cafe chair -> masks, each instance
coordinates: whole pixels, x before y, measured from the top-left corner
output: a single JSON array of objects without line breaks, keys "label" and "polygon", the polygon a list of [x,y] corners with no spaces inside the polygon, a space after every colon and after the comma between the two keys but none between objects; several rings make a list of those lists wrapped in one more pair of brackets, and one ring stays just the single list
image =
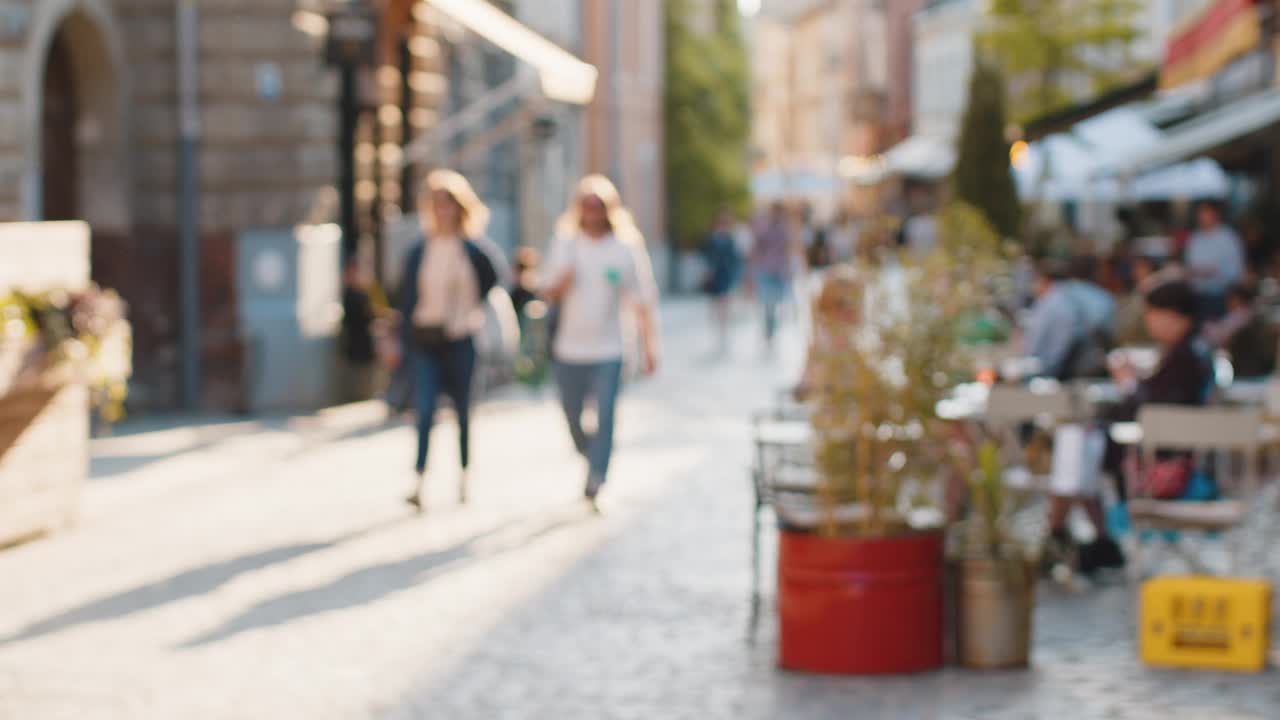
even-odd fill
[{"label": "cafe chair", "polygon": [[1069,420],[1073,415],[1074,405],[1071,393],[1064,387],[1055,383],[1047,387],[1036,388],[1018,385],[996,385],[991,388],[983,418],[987,430],[997,441],[1003,462],[1005,483],[1012,490],[1043,495],[1050,494],[1050,476],[1044,473],[1037,473],[1029,465],[1023,442],[1022,429],[1033,426],[1037,432],[1052,431],[1057,424]]},{"label": "cafe chair", "polygon": [[1226,538],[1230,574],[1238,574],[1241,550],[1249,526],[1268,523],[1272,503],[1263,501],[1259,492],[1259,457],[1263,424],[1261,410],[1254,408],[1203,408],[1167,405],[1146,405],[1139,410],[1138,424],[1141,430],[1140,450],[1143,467],[1151,467],[1161,450],[1192,452],[1196,468],[1212,467],[1221,499],[1208,501],[1164,500],[1150,497],[1142,480],[1142,471],[1130,462],[1127,480],[1130,493],[1128,507],[1136,542],[1129,563],[1131,579],[1138,580],[1144,575],[1145,545],[1149,540],[1169,547],[1196,573],[1210,574],[1209,566],[1196,551],[1205,549],[1202,542],[1193,548],[1183,541],[1183,535],[1196,535],[1203,539],[1212,534],[1219,534]]},{"label": "cafe chair", "polygon": [[809,423],[810,407],[794,400],[789,391],[779,391],[771,408],[754,413],[750,422],[754,455],[750,473],[754,492],[751,537],[752,614],[749,623],[748,637],[754,638],[759,613],[761,577],[761,548],[762,514],[767,507],[779,508],[795,496],[814,492],[816,487],[812,430]]}]

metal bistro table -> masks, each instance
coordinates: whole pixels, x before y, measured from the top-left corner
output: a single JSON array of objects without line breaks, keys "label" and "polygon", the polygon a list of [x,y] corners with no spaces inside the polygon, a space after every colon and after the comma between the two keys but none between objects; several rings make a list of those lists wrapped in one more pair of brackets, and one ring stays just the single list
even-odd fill
[{"label": "metal bistro table", "polygon": [[[816,474],[813,470],[814,460],[814,435],[809,419],[809,407],[792,400],[790,391],[779,391],[772,409],[754,414],[752,418],[752,434],[754,457],[751,472],[754,489],[754,506],[752,511],[751,564],[751,611],[748,624],[748,640],[753,640],[760,616],[761,594],[761,512],[776,500],[779,493],[810,494],[816,493]],[[794,468],[797,472],[788,472],[787,468]]]}]

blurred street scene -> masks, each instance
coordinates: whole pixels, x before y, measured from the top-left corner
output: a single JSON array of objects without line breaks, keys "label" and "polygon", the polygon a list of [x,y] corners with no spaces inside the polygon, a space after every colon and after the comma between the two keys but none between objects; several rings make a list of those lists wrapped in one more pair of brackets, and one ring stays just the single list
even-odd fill
[{"label": "blurred street scene", "polygon": [[[796,372],[799,354],[712,367],[696,342],[702,307],[672,306],[667,341],[684,369],[639,387],[619,429],[626,448],[604,516],[593,516],[579,503],[579,476],[563,472],[565,447],[550,400],[515,392],[482,411],[476,435],[490,438],[478,453],[473,504],[459,509],[448,486],[429,489],[433,514],[423,521],[391,502],[413,434],[359,408],[308,420],[130,429],[94,443],[95,477],[87,488],[82,530],[4,553],[0,573],[24,582],[7,586],[0,644],[0,718],[306,718],[525,718],[744,717],[994,718],[1057,717],[1065,705],[1082,718],[1267,718],[1278,699],[1272,679],[1146,671],[1133,661],[1132,608],[1123,587],[1088,593],[1050,592],[1041,602],[1034,672],[984,675],[960,671],[897,680],[824,678],[776,671],[772,590],[766,591],[751,630],[749,435],[741,416],[770,398],[768,388]],[[734,337],[747,347],[755,329],[741,324]],[[783,338],[798,347],[794,327]],[[503,453],[488,451],[502,437]]]},{"label": "blurred street scene", "polygon": [[1057,718],[1271,718],[1279,706],[1272,635],[1280,519],[1280,152],[1279,0],[0,0],[0,579],[0,718]]}]

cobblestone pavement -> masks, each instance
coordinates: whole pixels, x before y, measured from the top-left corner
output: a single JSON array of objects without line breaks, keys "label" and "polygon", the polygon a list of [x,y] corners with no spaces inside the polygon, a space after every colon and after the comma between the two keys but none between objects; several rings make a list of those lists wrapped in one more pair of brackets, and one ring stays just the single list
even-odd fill
[{"label": "cobblestone pavement", "polygon": [[764,403],[796,364],[795,352],[765,360],[744,327],[735,361],[711,362],[697,333],[702,308],[678,305],[669,313],[667,371],[632,388],[624,403],[618,461],[601,517],[589,514],[578,499],[583,478],[549,398],[516,394],[487,405],[478,424],[471,505],[455,507],[449,469],[456,457],[448,425],[437,431],[428,516],[412,517],[400,503],[413,441],[408,428],[382,426],[363,408],[290,421],[151,428],[95,443],[95,471],[81,525],[72,532],[0,553],[0,720],[90,719],[389,718],[670,718],[1280,718],[1280,686],[1275,677],[1154,672],[1134,660],[1131,600],[1125,589],[1043,592],[1037,615],[1035,669],[1024,673],[977,674],[951,671],[904,679],[828,678],[778,672],[771,586],[767,581],[755,641],[748,641],[751,620],[747,411]]}]

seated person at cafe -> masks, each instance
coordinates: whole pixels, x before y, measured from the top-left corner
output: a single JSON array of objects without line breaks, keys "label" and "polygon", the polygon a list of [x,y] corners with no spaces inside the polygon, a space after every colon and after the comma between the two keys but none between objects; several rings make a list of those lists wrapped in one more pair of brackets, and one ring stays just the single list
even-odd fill
[{"label": "seated person at cafe", "polygon": [[[1197,295],[1189,283],[1173,279],[1153,287],[1147,294],[1145,318],[1148,332],[1160,348],[1160,359],[1153,374],[1142,380],[1131,363],[1118,363],[1112,367],[1113,377],[1124,393],[1124,399],[1103,413],[1106,422],[1126,422],[1135,420],[1140,407],[1147,403],[1187,405],[1203,405],[1214,377],[1212,365],[1204,351],[1196,345],[1196,318],[1199,307]],[[1099,533],[1097,541],[1080,549],[1079,562],[1080,570],[1087,574],[1102,568],[1117,568],[1123,566],[1124,558],[1118,546],[1106,533],[1103,509],[1099,498],[1084,501],[1085,508]],[[1117,482],[1117,491],[1122,499],[1127,496],[1122,465],[1126,449],[1108,438],[1103,468]],[[1054,538],[1060,540],[1066,538],[1066,520],[1069,503],[1056,503],[1051,507],[1050,522]]]},{"label": "seated person at cafe", "polygon": [[1147,332],[1144,319],[1145,309],[1145,295],[1152,278],[1160,268],[1154,258],[1139,256],[1133,259],[1130,277],[1121,279],[1122,291],[1117,298],[1115,337],[1116,343],[1121,346],[1141,346],[1150,345],[1152,341]]},{"label": "seated person at cafe", "polygon": [[1070,270],[1070,279],[1066,282],[1079,313],[1083,315],[1085,322],[1091,330],[1112,334],[1115,320],[1115,300],[1099,281],[1099,273],[1095,272],[1096,261],[1089,257],[1079,257],[1071,261]]},{"label": "seated person at cafe", "polygon": [[1269,328],[1264,317],[1255,310],[1256,292],[1252,286],[1238,283],[1230,289],[1227,296],[1228,313],[1222,319],[1206,324],[1203,333],[1204,339],[1210,346],[1227,351],[1232,361],[1235,377],[1249,379],[1266,377],[1275,371],[1277,343],[1276,335]]},{"label": "seated person at cafe", "polygon": [[1023,337],[1023,356],[1036,359],[1041,375],[1059,378],[1068,375],[1070,358],[1077,340],[1083,333],[1083,320],[1069,288],[1069,278],[1065,268],[1060,263],[1046,262],[1038,265],[1035,289],[1036,299],[1028,314]]},{"label": "seated person at cafe", "polygon": [[1094,258],[1085,256],[1074,259],[1071,265],[1071,278],[1067,285],[1082,328],[1070,355],[1069,379],[1107,376],[1106,354],[1114,345],[1116,314],[1116,303],[1114,297],[1103,287],[1095,270],[1096,263]]}]

